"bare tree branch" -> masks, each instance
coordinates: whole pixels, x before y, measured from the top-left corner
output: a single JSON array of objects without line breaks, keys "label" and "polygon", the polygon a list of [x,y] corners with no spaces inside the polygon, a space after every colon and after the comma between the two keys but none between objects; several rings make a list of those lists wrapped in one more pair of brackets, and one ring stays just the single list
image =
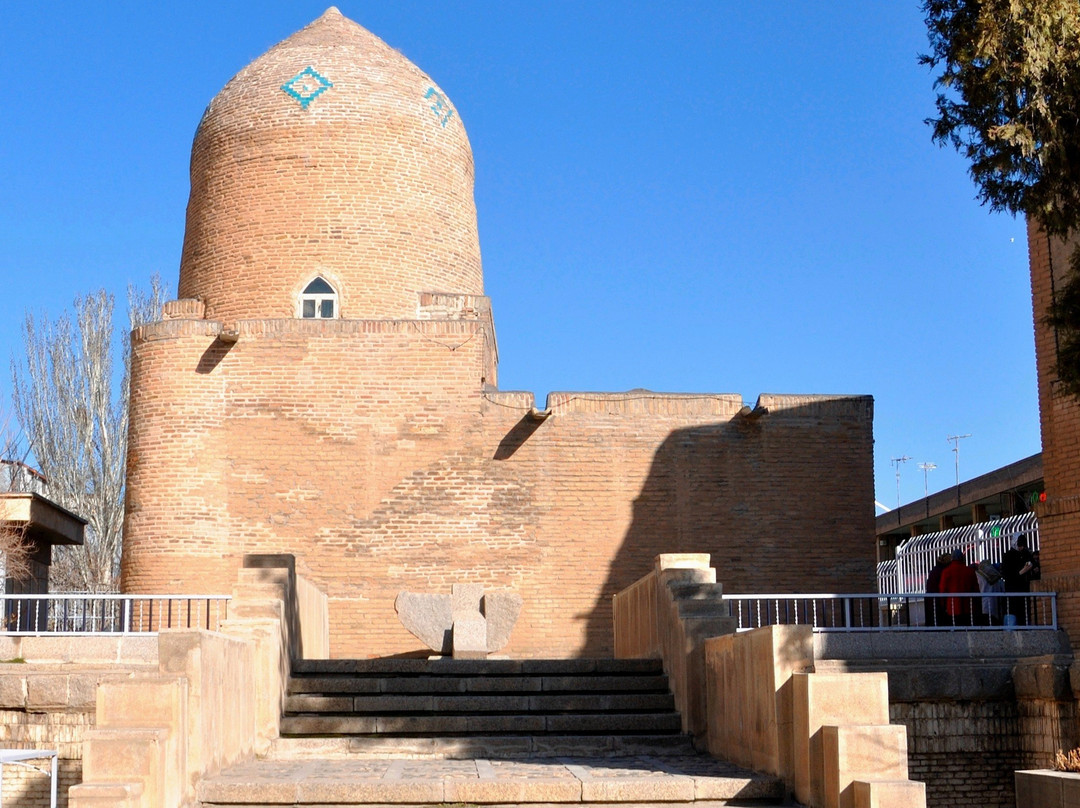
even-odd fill
[{"label": "bare tree branch", "polygon": [[[25,356],[22,362],[12,362],[14,410],[38,467],[48,480],[48,495],[64,507],[88,520],[84,546],[56,548],[51,576],[56,591],[114,591],[117,586],[122,538],[130,344],[125,335],[117,350],[112,297],[103,290],[75,300],[73,312],[53,320],[27,313],[23,329]],[[148,294],[129,289],[129,311],[134,325],[160,316],[162,293],[160,280],[155,276]],[[114,356],[120,356],[120,374],[114,372]]]},{"label": "bare tree branch", "polygon": [[[26,464],[27,450],[20,446],[9,416],[0,410],[0,492],[23,491],[35,491],[41,483],[33,475],[42,476]],[[26,535],[26,526],[0,523],[0,577],[23,578],[29,574],[31,547]]]}]

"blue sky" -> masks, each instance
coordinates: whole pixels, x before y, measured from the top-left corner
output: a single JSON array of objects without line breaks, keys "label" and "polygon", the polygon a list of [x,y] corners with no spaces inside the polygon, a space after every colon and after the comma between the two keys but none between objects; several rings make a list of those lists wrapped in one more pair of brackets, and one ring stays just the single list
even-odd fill
[{"label": "blue sky", "polygon": [[[901,500],[923,496],[922,461],[938,464],[929,477],[930,492],[955,483],[949,434],[972,434],[961,443],[960,474],[964,480],[1040,451],[1026,237],[1023,222],[979,207],[962,158],[933,144],[923,120],[933,112],[932,74],[916,60],[927,44],[918,2],[591,2],[344,2],[340,10],[410,57],[445,89],[469,132],[476,163],[476,194],[487,291],[493,300],[500,350],[500,388],[535,391],[648,389],[674,392],[769,393],[854,393],[874,395],[876,499],[896,506],[893,457],[911,456],[902,470]],[[160,273],[174,296],[182,241],[190,143],[205,105],[237,70],[325,10],[319,2],[70,3],[4,4],[0,65],[8,87],[0,116],[0,358],[18,352],[24,311],[62,312],[76,295],[104,286],[122,299],[126,287]],[[10,378],[0,372],[0,407],[10,399]]]}]

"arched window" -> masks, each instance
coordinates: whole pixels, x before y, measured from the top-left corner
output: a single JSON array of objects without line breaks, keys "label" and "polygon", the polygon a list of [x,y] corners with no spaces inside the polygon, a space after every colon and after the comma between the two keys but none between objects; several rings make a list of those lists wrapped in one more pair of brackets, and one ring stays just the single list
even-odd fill
[{"label": "arched window", "polygon": [[299,315],[305,319],[332,319],[338,317],[337,306],[337,293],[329,283],[321,277],[317,277],[309,283],[300,296]]}]

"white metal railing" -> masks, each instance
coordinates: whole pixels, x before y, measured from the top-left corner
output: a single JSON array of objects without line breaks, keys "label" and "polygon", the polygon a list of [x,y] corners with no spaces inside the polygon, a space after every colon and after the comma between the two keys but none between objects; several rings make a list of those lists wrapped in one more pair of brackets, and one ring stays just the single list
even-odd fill
[{"label": "white metal railing", "polygon": [[744,631],[769,625],[809,625],[817,632],[841,632],[919,630],[980,630],[1057,629],[1056,593],[987,593],[937,595],[920,593],[890,594],[774,594],[723,595],[723,601],[729,604],[728,614],[737,619],[737,630]]},{"label": "white metal railing", "polygon": [[166,628],[198,628],[215,631],[227,616],[229,595],[141,595],[77,593],[79,594],[0,595],[0,635],[72,635],[132,633],[153,633]]},{"label": "white metal railing", "polygon": [[1003,556],[1018,537],[1026,537],[1028,549],[1033,553],[1039,551],[1040,541],[1037,519],[1033,512],[1003,519],[980,523],[912,537],[898,546],[895,560],[880,562],[877,567],[878,591],[884,594],[917,593],[925,591],[925,582],[940,555],[949,554],[958,549],[964,551],[968,564],[976,564],[986,559],[999,566]]}]

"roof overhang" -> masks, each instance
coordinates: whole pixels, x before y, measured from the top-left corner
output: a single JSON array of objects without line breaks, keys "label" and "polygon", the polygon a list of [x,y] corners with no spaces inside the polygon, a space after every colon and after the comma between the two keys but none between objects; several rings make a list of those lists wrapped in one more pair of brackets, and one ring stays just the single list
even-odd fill
[{"label": "roof overhang", "polygon": [[39,544],[66,545],[82,545],[84,541],[84,532],[87,521],[36,493],[0,493],[0,525],[8,525],[26,529],[28,537]]},{"label": "roof overhang", "polygon": [[982,504],[996,504],[1001,494],[1041,486],[1043,475],[1042,454],[1038,453],[965,482],[904,505],[900,508],[876,516],[876,534],[880,536],[908,532],[913,525],[934,521],[943,516],[966,516],[969,522],[972,506]]}]

